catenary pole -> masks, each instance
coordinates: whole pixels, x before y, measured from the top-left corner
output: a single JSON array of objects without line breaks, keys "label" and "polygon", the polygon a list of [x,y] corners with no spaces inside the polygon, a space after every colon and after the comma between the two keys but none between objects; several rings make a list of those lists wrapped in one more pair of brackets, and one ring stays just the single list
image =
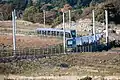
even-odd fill
[{"label": "catenary pole", "polygon": [[66,45],[65,41],[66,43],[65,34],[65,13],[63,11],[63,44],[64,50],[64,54],[66,54],[66,53],[65,49],[66,51]]},{"label": "catenary pole", "polygon": [[69,28],[71,28],[71,10],[69,10]]},{"label": "catenary pole", "polygon": [[96,40],[95,35],[96,35],[95,28],[95,11],[94,10],[92,11],[93,17],[93,30],[94,40]]},{"label": "catenary pole", "polygon": [[109,41],[109,37],[107,36],[109,36],[108,31],[108,12],[109,11],[105,10],[105,14],[106,26],[106,43],[110,42]]},{"label": "catenary pole", "polygon": [[16,10],[12,11],[12,19],[13,31],[13,46],[14,54],[15,56],[16,46],[16,11],[14,11]]},{"label": "catenary pole", "polygon": [[46,12],[47,11],[43,10],[43,14],[44,20],[44,27],[45,29],[46,19]]}]

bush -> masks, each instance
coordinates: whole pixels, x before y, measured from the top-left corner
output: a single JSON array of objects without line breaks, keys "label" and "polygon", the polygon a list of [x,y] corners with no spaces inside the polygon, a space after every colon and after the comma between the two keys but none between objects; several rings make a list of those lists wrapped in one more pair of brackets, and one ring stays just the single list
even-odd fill
[{"label": "bush", "polygon": [[58,66],[65,68],[68,68],[70,66],[66,63],[62,63]]},{"label": "bush", "polygon": [[79,80],[92,80],[92,78],[90,77],[86,77],[82,79]]},{"label": "bush", "polygon": [[34,22],[34,15],[39,12],[39,9],[33,6],[30,7],[25,9],[23,16],[23,18],[24,20]]},{"label": "bush", "polygon": [[8,4],[0,4],[0,20],[11,20],[12,19],[11,15],[12,11],[12,5]]},{"label": "bush", "polygon": [[34,16],[33,21],[37,23],[43,23],[43,14],[41,13],[37,13],[32,16]]}]

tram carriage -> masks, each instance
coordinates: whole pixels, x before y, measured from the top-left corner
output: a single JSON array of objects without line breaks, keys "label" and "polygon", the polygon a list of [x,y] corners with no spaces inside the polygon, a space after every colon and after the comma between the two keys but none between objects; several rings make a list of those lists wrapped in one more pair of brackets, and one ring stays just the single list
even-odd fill
[{"label": "tram carriage", "polygon": [[[89,45],[93,46],[94,44],[99,45],[100,43],[100,39],[102,38],[102,34],[97,34],[94,36],[85,36],[73,38],[68,38],[66,41],[68,51],[71,51],[71,49],[77,48],[81,46],[89,46]],[[95,40],[94,38],[95,36]]]},{"label": "tram carriage", "polygon": [[[38,34],[43,35],[55,36],[59,36],[57,37],[61,36],[62,38],[64,30],[62,29],[48,28],[37,28],[37,30],[36,30]],[[65,30],[65,37],[67,38],[71,38],[71,31],[76,31],[74,30]]]}]

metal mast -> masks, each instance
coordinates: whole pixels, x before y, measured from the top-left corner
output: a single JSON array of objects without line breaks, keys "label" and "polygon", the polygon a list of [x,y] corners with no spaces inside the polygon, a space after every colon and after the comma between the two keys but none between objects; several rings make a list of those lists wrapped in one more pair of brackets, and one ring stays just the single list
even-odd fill
[{"label": "metal mast", "polygon": [[66,54],[66,50],[65,52],[66,48],[66,44],[65,41],[66,43],[65,34],[65,20],[64,16],[65,18],[65,13],[63,11],[63,44],[64,50],[64,54]]},{"label": "metal mast", "polygon": [[43,10],[44,22],[44,27],[45,29],[46,19],[46,12],[47,11]]},{"label": "metal mast", "polygon": [[16,46],[16,11],[14,11],[16,10],[12,11],[12,19],[13,31],[13,46],[14,54],[15,56]]},{"label": "metal mast", "polygon": [[94,40],[96,40],[95,35],[96,35],[95,26],[95,11],[94,10],[92,11],[93,17],[93,30]]},{"label": "metal mast", "polygon": [[110,42],[109,41],[109,37],[107,36],[109,36],[108,29],[108,12],[109,11],[105,10],[105,14],[106,26],[106,43]]},{"label": "metal mast", "polygon": [[71,11],[69,9],[69,28],[71,28]]}]

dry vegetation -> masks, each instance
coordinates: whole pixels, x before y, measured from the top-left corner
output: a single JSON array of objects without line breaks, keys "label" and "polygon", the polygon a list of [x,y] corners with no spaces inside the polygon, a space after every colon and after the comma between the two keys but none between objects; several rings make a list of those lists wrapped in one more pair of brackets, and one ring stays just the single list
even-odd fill
[{"label": "dry vegetation", "polygon": [[[35,23],[30,22],[22,20],[17,20],[17,29],[26,29],[30,30],[35,29],[41,27],[43,27],[43,24]],[[0,28],[12,28],[12,21],[0,21]],[[49,25],[46,25],[46,27],[49,27]]]},{"label": "dry vegetation", "polygon": [[0,69],[1,73],[3,73],[7,75],[9,74],[25,76],[87,76],[85,75],[92,76],[103,76],[101,77],[108,76],[119,76],[120,74],[120,54],[118,53],[83,53],[79,54],[79,53],[77,54],[61,55],[57,56],[53,56],[45,58],[36,59],[34,60],[28,60],[14,61],[10,63],[1,63],[0,66],[1,67]]},{"label": "dry vegetation", "polygon": [[[32,48],[33,47],[34,48],[47,47],[47,46],[60,44],[62,41],[60,39],[52,38],[46,38],[31,36],[18,36],[16,37],[17,47],[20,48],[26,48],[27,47]],[[7,49],[12,48],[12,44],[13,46],[12,41],[12,36],[10,36],[6,35],[8,36],[2,35],[0,37],[0,46],[3,47],[3,46],[9,48]]]}]

